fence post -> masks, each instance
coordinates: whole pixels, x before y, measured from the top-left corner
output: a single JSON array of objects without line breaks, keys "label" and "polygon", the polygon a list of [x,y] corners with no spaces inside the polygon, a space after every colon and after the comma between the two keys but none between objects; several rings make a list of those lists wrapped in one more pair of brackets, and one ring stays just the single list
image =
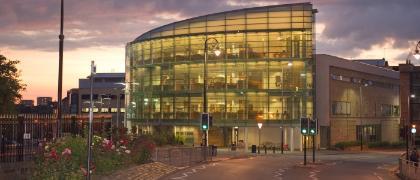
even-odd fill
[{"label": "fence post", "polygon": [[17,143],[16,147],[17,151],[17,161],[22,161],[23,159],[23,153],[24,145],[23,147],[24,140],[23,142],[24,130],[24,117],[20,115],[18,117],[17,138],[16,136]]}]

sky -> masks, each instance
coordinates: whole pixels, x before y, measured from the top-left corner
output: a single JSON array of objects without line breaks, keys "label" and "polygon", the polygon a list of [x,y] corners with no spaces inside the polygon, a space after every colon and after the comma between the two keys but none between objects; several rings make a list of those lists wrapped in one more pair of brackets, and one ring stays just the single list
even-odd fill
[{"label": "sky", "polygon": [[[334,55],[350,59],[385,58],[393,65],[404,63],[408,53],[415,48],[416,42],[420,40],[420,0],[267,0],[82,0],[64,0],[65,9],[64,14],[64,53],[63,98],[68,89],[78,87],[78,78],[84,78],[90,74],[90,63],[93,59],[97,65],[97,72],[124,72],[125,52],[125,44],[133,40],[143,33],[153,28],[184,19],[207,14],[242,8],[280,4],[306,2],[312,2],[318,11],[316,15],[316,52]],[[0,54],[14,60],[20,60],[21,80],[27,85],[27,89],[22,94],[24,99],[35,99],[39,96],[51,96],[56,100],[57,93],[58,71],[58,59],[60,4],[60,0],[0,0]]]}]

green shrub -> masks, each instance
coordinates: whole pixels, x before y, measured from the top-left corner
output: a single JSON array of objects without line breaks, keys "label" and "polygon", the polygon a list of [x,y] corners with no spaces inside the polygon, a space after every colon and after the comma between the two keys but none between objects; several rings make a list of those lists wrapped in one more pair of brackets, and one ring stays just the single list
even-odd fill
[{"label": "green shrub", "polygon": [[360,141],[346,141],[344,142],[339,142],[334,145],[336,149],[337,148],[343,150],[348,147],[360,145]]},{"label": "green shrub", "polygon": [[395,142],[391,143],[384,141],[386,142],[369,142],[368,145],[369,148],[400,148],[404,147],[405,143],[400,141],[399,142]]}]

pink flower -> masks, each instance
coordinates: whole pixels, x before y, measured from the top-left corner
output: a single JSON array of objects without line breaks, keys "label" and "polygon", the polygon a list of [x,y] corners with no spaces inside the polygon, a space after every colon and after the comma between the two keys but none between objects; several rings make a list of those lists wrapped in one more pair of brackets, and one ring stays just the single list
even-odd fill
[{"label": "pink flower", "polygon": [[50,157],[54,159],[58,160],[59,158],[55,149],[56,148],[52,148],[51,152],[50,153]]},{"label": "pink flower", "polygon": [[62,155],[71,155],[71,149],[67,148],[66,147],[62,153]]}]

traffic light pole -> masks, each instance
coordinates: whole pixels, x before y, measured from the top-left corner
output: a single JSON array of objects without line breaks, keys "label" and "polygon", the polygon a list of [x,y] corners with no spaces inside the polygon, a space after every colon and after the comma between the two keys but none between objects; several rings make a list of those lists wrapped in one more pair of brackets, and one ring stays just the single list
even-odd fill
[{"label": "traffic light pole", "polygon": [[312,144],[313,148],[312,146],[313,152],[312,158],[313,157],[312,159],[314,164],[315,162],[315,135],[312,135],[313,145]]},{"label": "traffic light pole", "polygon": [[304,165],[306,165],[306,137],[304,134]]}]

